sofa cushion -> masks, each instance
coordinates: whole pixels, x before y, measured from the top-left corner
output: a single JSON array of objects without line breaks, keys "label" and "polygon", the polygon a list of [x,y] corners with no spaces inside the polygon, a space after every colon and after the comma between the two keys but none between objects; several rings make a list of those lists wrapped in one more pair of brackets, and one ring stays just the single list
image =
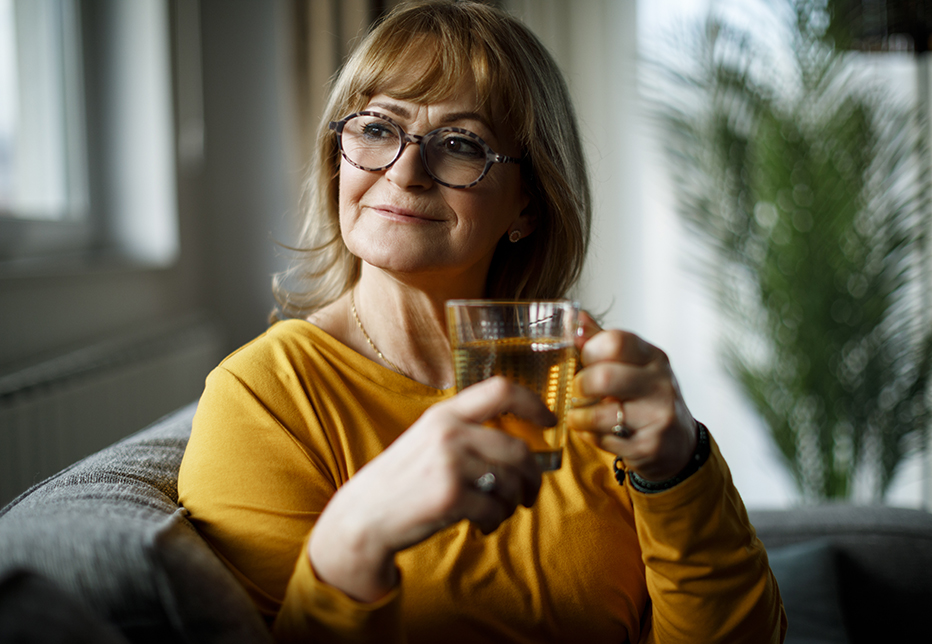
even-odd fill
[{"label": "sofa cushion", "polygon": [[33,572],[22,570],[11,570],[0,576],[0,642],[23,644],[129,644],[119,631],[89,611],[77,600],[56,586],[53,582]]},{"label": "sofa cushion", "polygon": [[838,577],[838,551],[826,540],[814,540],[771,550],[768,554],[771,568],[778,583],[788,619],[788,628],[785,644],[848,644],[849,638],[846,631]]},{"label": "sofa cushion", "polygon": [[818,506],[793,508],[788,510],[758,510],[749,512],[752,523],[770,553],[781,547],[816,539],[830,542],[837,553],[838,584],[848,634],[851,642],[913,641],[913,634],[927,630],[926,614],[932,602],[932,513],[912,509],[835,503]]},{"label": "sofa cushion", "polygon": [[0,570],[23,569],[43,575],[119,629],[133,642],[195,641],[200,642],[271,642],[269,631],[245,591],[196,532],[177,503],[177,474],[190,431],[195,405],[191,404],[138,433],[85,459],[27,491],[0,512]]}]

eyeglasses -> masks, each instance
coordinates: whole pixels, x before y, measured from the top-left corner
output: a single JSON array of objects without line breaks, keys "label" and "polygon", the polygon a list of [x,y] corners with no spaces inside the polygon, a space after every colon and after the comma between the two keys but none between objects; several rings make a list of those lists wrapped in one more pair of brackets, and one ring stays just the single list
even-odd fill
[{"label": "eyeglasses", "polygon": [[355,167],[368,171],[380,171],[391,167],[401,156],[407,144],[412,143],[420,146],[420,156],[427,173],[439,184],[453,188],[466,188],[474,186],[486,176],[494,163],[520,163],[521,159],[495,153],[480,137],[466,129],[455,127],[445,127],[434,130],[424,135],[407,134],[402,127],[383,114],[370,111],[361,111],[329,123],[329,128],[337,133],[339,148],[344,159]]}]

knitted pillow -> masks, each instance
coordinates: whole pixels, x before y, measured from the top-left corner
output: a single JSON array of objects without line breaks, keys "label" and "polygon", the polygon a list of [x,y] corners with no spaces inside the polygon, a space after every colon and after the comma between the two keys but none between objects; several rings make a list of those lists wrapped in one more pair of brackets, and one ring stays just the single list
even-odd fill
[{"label": "knitted pillow", "polygon": [[136,434],[85,459],[27,491],[0,512],[0,570],[29,569],[49,579],[96,614],[117,627],[133,642],[195,641],[200,642],[271,642],[269,631],[245,591],[196,532],[177,503],[177,474],[190,432],[196,404],[191,404]]}]

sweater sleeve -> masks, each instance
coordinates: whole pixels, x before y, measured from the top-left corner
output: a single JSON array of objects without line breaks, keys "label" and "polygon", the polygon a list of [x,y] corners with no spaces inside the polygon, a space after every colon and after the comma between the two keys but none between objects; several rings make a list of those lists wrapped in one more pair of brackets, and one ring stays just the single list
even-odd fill
[{"label": "sweater sleeve", "polygon": [[322,642],[359,643],[377,641],[384,644],[402,644],[404,640],[401,627],[400,602],[400,585],[382,599],[372,603],[360,603],[321,581],[316,575],[307,555],[303,553],[298,562],[290,581],[284,602],[273,627],[276,642]]},{"label": "sweater sleeve", "polygon": [[641,493],[629,487],[644,564],[652,614],[640,639],[641,643],[716,642],[759,644],[765,642],[780,643],[785,637],[787,621],[776,581],[770,569],[766,552],[749,521],[745,507],[732,482],[730,472],[712,436],[710,458],[696,473],[670,490],[652,494]]},{"label": "sweater sleeve", "polygon": [[344,466],[338,450],[330,447],[333,440],[319,425],[311,404],[296,408],[291,402],[302,398],[260,383],[246,382],[222,366],[211,373],[198,407],[193,430],[179,474],[179,496],[196,528],[242,584],[269,622],[273,622],[276,638],[287,641],[342,642],[369,641],[376,632],[384,642],[400,641],[385,634],[401,632],[398,590],[374,604],[360,604],[316,578],[305,547],[319,515],[341,482]]}]

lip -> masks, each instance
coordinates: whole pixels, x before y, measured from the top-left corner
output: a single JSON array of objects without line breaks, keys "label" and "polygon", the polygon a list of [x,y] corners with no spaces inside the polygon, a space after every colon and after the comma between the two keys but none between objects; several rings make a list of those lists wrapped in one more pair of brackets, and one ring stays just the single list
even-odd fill
[{"label": "lip", "polygon": [[436,218],[420,212],[405,208],[386,204],[381,204],[368,207],[381,216],[390,219],[397,221],[410,222],[429,222],[440,221]]}]

